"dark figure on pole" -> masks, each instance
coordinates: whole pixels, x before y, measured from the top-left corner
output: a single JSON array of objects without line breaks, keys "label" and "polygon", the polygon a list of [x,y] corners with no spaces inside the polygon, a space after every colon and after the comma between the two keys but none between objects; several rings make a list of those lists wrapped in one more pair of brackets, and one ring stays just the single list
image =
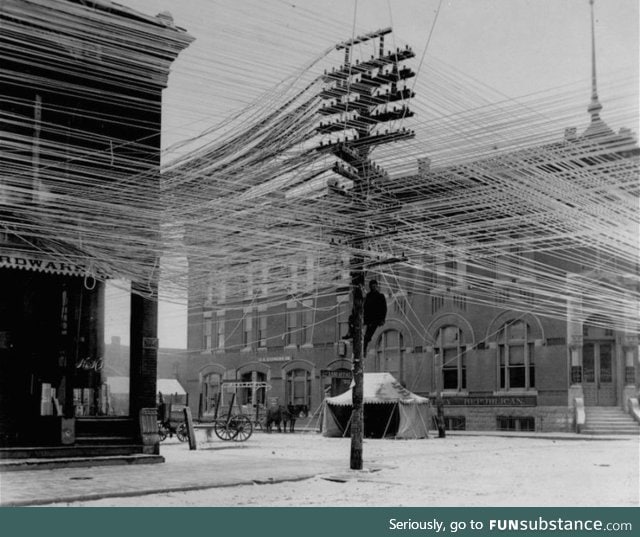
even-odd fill
[{"label": "dark figure on pole", "polygon": [[378,284],[376,280],[371,280],[369,283],[370,290],[367,294],[364,303],[364,318],[363,323],[366,327],[363,345],[363,356],[366,356],[368,344],[371,340],[377,328],[384,325],[386,319],[387,309],[387,305],[385,297],[378,289]]}]

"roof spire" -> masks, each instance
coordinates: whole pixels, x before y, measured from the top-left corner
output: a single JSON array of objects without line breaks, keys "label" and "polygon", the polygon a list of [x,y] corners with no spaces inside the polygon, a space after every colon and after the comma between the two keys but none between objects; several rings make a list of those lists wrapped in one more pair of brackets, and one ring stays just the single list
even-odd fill
[{"label": "roof spire", "polygon": [[599,101],[597,91],[596,62],[595,33],[594,10],[594,0],[589,0],[591,8],[591,29],[592,51],[592,88],[591,101],[588,107],[588,111],[592,117],[592,121],[595,121],[599,119],[599,112],[602,110],[602,106]]}]

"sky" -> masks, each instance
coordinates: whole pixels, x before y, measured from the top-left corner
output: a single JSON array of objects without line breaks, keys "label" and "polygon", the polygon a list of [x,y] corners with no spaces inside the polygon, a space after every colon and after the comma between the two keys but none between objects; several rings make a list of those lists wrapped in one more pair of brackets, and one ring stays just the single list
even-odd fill
[{"label": "sky", "polygon": [[[186,29],[196,40],[175,60],[163,98],[163,161],[173,159],[175,144],[211,128],[317,58],[339,42],[364,33],[392,25],[394,45],[410,44],[416,53],[415,66],[420,83],[429,85],[430,65],[445,64],[460,74],[459,83],[473,81],[471,92],[483,88],[493,97],[516,100],[550,91],[555,94],[583,89],[575,104],[586,125],[591,89],[591,26],[589,0],[179,0],[120,0],[121,4],[149,15],[169,10],[177,26]],[[638,132],[638,125],[617,124],[618,119],[638,116],[627,111],[637,107],[639,56],[639,1],[635,0],[596,0],[596,50],[599,93],[605,122],[610,119],[613,130],[625,125]],[[162,301],[160,307],[159,345],[172,348],[186,348],[186,306]],[[118,335],[128,341],[127,295],[110,291],[107,336]],[[437,102],[425,105],[437,108]]]}]

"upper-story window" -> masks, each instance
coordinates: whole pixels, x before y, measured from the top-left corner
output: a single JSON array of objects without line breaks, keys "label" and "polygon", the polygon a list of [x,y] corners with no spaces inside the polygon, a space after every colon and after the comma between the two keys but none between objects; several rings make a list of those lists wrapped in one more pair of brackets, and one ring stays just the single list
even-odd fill
[{"label": "upper-story window", "polygon": [[259,348],[267,348],[267,306],[258,306],[258,318],[257,323],[258,333],[257,337],[258,343]]},{"label": "upper-story window", "polygon": [[252,308],[247,308],[244,310],[243,323],[243,333],[242,346],[245,348],[250,348],[253,344],[253,318],[254,316]]},{"label": "upper-story window", "polygon": [[342,337],[348,334],[349,330],[349,318],[351,311],[351,307],[348,294],[342,294],[337,296],[337,304],[336,327],[336,340],[340,341]]},{"label": "upper-story window", "polygon": [[209,312],[204,312],[203,319],[203,350],[212,350],[212,312],[208,311]]},{"label": "upper-story window", "polygon": [[497,334],[498,364],[499,386],[501,390],[522,389],[535,388],[534,342],[529,325],[521,320],[505,323]]},{"label": "upper-story window", "polygon": [[308,346],[312,345],[313,341],[314,323],[315,311],[313,307],[313,300],[306,300],[302,302],[303,308],[301,316],[302,318],[301,334],[302,338],[302,344]]},{"label": "upper-story window", "polygon": [[298,329],[298,312],[295,301],[289,301],[286,306],[285,331],[285,346],[293,346],[297,345]]},{"label": "upper-story window", "polygon": [[216,314],[216,348],[219,350],[224,350],[225,346],[225,310],[219,310]]}]

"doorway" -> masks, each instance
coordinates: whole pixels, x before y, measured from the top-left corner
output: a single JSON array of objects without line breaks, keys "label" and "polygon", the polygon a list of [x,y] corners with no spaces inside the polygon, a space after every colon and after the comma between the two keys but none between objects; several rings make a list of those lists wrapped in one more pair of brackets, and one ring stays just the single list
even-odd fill
[{"label": "doorway", "polygon": [[613,341],[585,341],[583,348],[583,384],[584,402],[586,406],[615,406],[617,402],[616,398],[615,377],[614,373],[615,369],[615,347]]}]

